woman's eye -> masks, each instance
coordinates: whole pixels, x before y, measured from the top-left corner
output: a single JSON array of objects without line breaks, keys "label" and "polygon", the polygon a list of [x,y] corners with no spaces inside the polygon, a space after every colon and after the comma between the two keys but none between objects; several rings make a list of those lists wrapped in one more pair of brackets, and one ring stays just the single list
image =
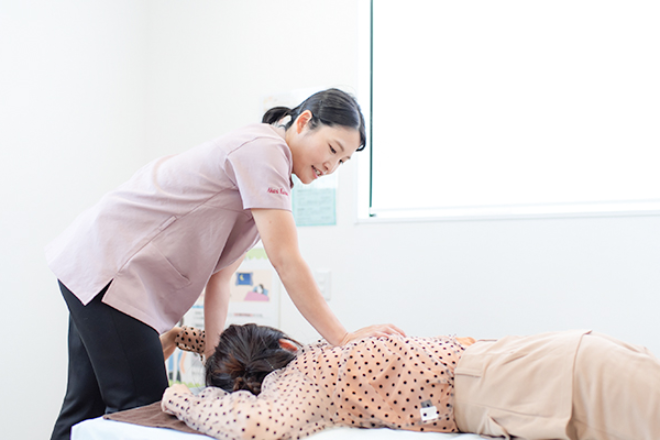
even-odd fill
[{"label": "woman's eye", "polygon": [[330,145],[330,149],[332,153],[332,154],[336,154],[336,150],[331,146]]}]

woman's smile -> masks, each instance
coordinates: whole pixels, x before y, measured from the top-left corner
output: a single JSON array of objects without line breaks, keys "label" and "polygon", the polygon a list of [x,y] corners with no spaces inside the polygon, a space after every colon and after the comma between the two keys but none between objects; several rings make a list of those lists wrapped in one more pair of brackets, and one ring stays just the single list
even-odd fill
[{"label": "woman's smile", "polygon": [[304,112],[298,119],[293,127],[288,131],[286,140],[292,152],[293,160],[293,173],[300,179],[303,184],[308,184],[321,177],[333,173],[339,165],[349,160],[360,145],[360,133],[355,129],[339,126],[322,125],[313,129],[309,129],[308,124],[312,112]]}]

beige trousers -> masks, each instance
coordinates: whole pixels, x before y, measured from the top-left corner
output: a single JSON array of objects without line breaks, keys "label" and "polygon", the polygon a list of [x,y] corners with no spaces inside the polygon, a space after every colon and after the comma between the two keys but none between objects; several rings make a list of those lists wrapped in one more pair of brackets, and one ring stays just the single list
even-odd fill
[{"label": "beige trousers", "polygon": [[573,394],[573,413],[566,432],[572,440],[660,440],[660,361],[644,347],[628,344],[602,334],[593,333],[584,336],[578,349],[574,373]]},{"label": "beige trousers", "polygon": [[582,331],[549,333],[526,337],[510,336],[497,341],[479,341],[465,351],[455,371],[455,396],[454,413],[459,430],[493,437],[520,438],[539,440],[660,440],[660,362],[646,348],[625,343],[601,334]]}]

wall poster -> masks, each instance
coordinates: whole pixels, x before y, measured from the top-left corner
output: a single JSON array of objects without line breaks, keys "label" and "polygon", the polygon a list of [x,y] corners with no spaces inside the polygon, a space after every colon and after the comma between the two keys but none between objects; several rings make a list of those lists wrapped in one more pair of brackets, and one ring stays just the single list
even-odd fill
[{"label": "wall poster", "polygon": [[[230,284],[231,292],[229,307],[226,325],[251,323],[279,327],[279,313],[280,281],[274,269],[268,260],[264,249],[258,244],[255,248],[251,249],[237,271],[233,276]],[[199,355],[177,349],[166,362],[169,383],[183,383],[192,389],[204,387],[204,366]],[[204,329],[204,291],[196,302],[184,316],[179,324]]]}]

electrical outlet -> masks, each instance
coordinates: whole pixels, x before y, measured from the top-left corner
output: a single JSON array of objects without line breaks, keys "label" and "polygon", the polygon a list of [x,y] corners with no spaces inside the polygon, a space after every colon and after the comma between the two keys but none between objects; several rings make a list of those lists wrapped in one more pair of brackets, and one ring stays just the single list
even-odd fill
[{"label": "electrical outlet", "polygon": [[331,300],[331,272],[328,270],[318,270],[314,272],[314,277],[323,297],[327,300]]}]

